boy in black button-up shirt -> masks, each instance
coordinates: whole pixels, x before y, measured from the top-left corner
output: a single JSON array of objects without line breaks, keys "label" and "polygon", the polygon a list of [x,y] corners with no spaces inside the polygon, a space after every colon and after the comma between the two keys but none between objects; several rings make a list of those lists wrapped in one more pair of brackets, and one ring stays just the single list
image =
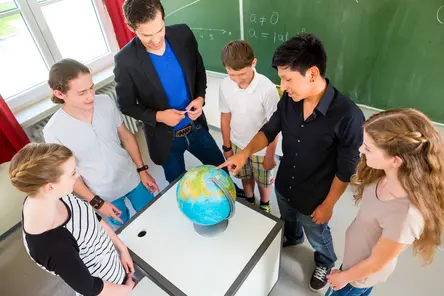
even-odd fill
[{"label": "boy in black button-up shirt", "polygon": [[273,58],[273,67],[277,69],[281,80],[281,89],[285,92],[275,113],[243,151],[233,156],[224,164],[235,174],[244,164],[248,156],[266,147],[281,131],[283,138],[283,157],[276,178],[276,194],[282,218],[285,222],[284,247],[302,243],[304,239],[304,232],[315,251],[315,260],[316,266],[310,282],[309,290],[318,291],[328,283],[326,277],[336,261],[330,230],[327,224],[333,214],[333,207],[345,190],[351,177],[354,173],[359,159],[359,148],[362,143],[362,126],[365,120],[363,113],[352,101],[337,91],[325,77],[326,67],[326,53],[320,40],[310,34],[303,34],[295,37],[282,44],[276,51]]}]

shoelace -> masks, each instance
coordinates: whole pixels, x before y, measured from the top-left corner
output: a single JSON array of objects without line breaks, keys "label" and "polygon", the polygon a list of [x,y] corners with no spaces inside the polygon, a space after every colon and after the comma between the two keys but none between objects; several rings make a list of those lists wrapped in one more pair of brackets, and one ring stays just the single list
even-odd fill
[{"label": "shoelace", "polygon": [[325,281],[326,277],[326,276],[328,272],[327,268],[323,267],[316,267],[314,273],[313,277],[321,281]]}]

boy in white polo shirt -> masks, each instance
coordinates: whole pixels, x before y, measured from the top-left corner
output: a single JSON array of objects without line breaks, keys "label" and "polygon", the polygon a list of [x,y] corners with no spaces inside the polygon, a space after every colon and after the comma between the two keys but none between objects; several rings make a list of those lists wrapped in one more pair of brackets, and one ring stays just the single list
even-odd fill
[{"label": "boy in white polo shirt", "polygon": [[[256,72],[255,68],[257,61],[252,48],[246,41],[232,41],[223,48],[222,55],[222,61],[229,76],[221,82],[219,104],[221,115],[221,127],[223,139],[223,146],[224,154],[227,159],[244,148],[262,127],[264,123],[268,121],[276,110],[279,99],[279,95],[275,85],[265,76]],[[278,138],[276,138],[267,148],[250,157],[245,165],[237,176],[242,180],[246,198],[251,204],[256,204],[254,193],[255,183],[258,184],[261,199],[260,208],[269,213],[271,209],[269,202],[270,194],[270,187],[273,183],[272,169],[276,166],[275,157],[275,152]]]}]

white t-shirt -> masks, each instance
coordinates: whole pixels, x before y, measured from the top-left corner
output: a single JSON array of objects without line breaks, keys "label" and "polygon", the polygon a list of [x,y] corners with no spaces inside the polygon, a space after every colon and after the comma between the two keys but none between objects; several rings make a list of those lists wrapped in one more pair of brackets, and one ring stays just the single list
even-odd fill
[{"label": "white t-shirt", "polygon": [[125,195],[134,189],[140,183],[140,178],[137,172],[137,168],[127,151],[121,146],[121,142],[118,133],[118,128],[123,122],[122,116],[115,103],[111,98],[105,95],[96,95],[94,102],[94,111],[92,124],[76,119],[67,113],[61,108],[53,115],[43,130],[44,138],[47,143],[57,143],[68,147],[73,153],[76,159],[77,165],[77,169],[83,180],[90,190],[106,201],[111,202]]},{"label": "white t-shirt", "polygon": [[[242,149],[246,147],[248,144],[261,128],[271,117],[276,110],[280,98],[275,85],[265,76],[255,71],[254,77],[249,86],[245,89],[239,88],[237,84],[228,77],[223,80],[220,85],[219,108],[221,113],[231,113],[231,121],[230,126],[231,130],[230,135],[231,142]],[[266,148],[254,154],[258,156],[265,156]]]}]

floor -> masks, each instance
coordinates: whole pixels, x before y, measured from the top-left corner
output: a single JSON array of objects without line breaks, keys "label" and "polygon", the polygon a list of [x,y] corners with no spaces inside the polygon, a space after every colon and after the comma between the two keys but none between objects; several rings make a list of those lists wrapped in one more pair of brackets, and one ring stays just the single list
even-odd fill
[{"label": "floor", "polygon": [[[24,249],[20,232],[16,232],[4,241],[0,242],[0,295],[5,296],[22,296],[73,295],[72,291],[59,279],[41,270],[30,260]],[[438,250],[433,265],[423,267],[419,259],[413,257],[411,250],[407,250],[400,258],[397,269],[388,282],[377,287],[372,295],[376,296],[389,295],[416,296],[421,295],[425,296],[442,295],[440,279],[444,273],[444,252]],[[309,292],[307,286],[313,267],[313,252],[306,242],[302,246],[291,247],[283,250],[281,272],[279,281],[272,292],[271,296],[292,296],[323,295],[323,292],[315,294]],[[336,252],[339,258],[337,264],[340,264],[344,245],[344,234],[347,227],[356,215],[357,209],[353,203],[351,194],[348,190],[335,207],[334,215],[330,223],[332,230]],[[146,145],[142,133],[138,132],[137,138],[144,158],[150,167],[150,172],[156,179],[159,187],[163,188],[168,184],[164,178],[162,168],[153,164],[148,158]],[[187,167],[192,167],[201,164],[193,156],[186,154]],[[274,215],[279,216],[279,212],[273,192],[271,200]],[[221,134],[217,131],[211,131],[214,137],[221,146]]]}]

